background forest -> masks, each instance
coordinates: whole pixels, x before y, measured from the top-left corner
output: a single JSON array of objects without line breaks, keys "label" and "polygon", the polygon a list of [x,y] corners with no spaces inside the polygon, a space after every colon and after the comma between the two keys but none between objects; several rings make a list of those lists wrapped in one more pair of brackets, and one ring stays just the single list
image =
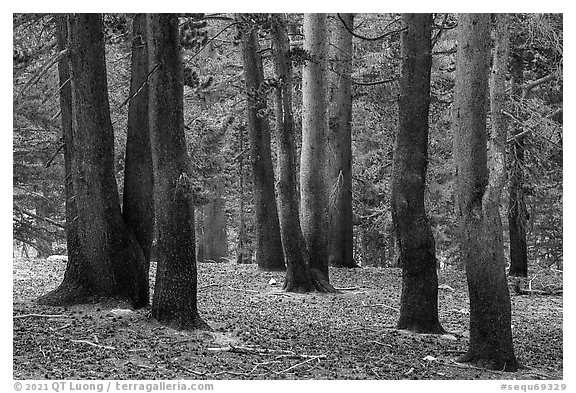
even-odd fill
[{"label": "background forest", "polygon": [[[184,23],[199,26],[192,30],[185,48],[185,118],[188,146],[194,167],[193,179],[197,184],[198,231],[212,230],[198,250],[212,253],[199,258],[219,261],[223,258],[235,260],[242,245],[249,261],[253,251],[254,223],[251,167],[249,163],[242,64],[236,29],[227,15],[196,15]],[[41,256],[64,253],[63,147],[60,130],[57,69],[54,65],[56,50],[54,18],[46,15],[14,15],[14,169],[13,231],[16,249]],[[396,119],[400,55],[398,15],[393,14],[359,14],[354,18],[353,97],[352,129],[353,165],[354,259],[361,266],[392,266],[394,262],[390,209],[390,180]],[[512,18],[513,51],[521,52],[522,78],[527,82],[549,77],[547,81],[534,88],[525,100],[508,102],[511,125],[522,132],[523,152],[508,159],[509,173],[516,167],[522,172],[520,191],[525,206],[527,250],[531,263],[562,268],[562,20],[560,15],[518,14]],[[434,20],[445,29],[436,31],[432,71],[429,157],[426,204],[436,243],[437,256],[441,266],[458,264],[454,215],[451,111],[455,64],[454,15],[437,14]],[[115,132],[116,176],[122,194],[130,73],[131,19],[129,15],[110,14],[105,16],[105,26],[110,107]],[[302,48],[301,15],[289,15],[292,48]],[[260,39],[267,81],[273,80],[269,38],[264,32]],[[300,125],[299,72],[295,67],[294,114],[297,130]],[[506,213],[509,195],[505,195],[502,212]],[[276,141],[272,134],[273,153]]]},{"label": "background forest", "polygon": [[[550,347],[534,342],[543,357],[532,362],[549,369],[530,372],[545,379],[558,375],[558,295],[562,295],[563,253],[562,193],[563,181],[563,16],[559,14],[13,14],[13,244],[15,280],[22,280],[13,298],[18,307],[20,363],[29,368],[25,342],[36,326],[33,318],[71,318],[80,306],[101,330],[108,320],[106,300],[129,301],[132,309],[112,310],[112,322],[125,317],[144,323],[151,318],[177,332],[222,330],[207,339],[227,346],[204,350],[259,356],[277,355],[274,361],[255,364],[251,372],[182,369],[195,376],[234,375],[252,377],[259,365],[306,359],[287,368],[261,374],[276,377],[314,361],[325,366],[341,356],[305,354],[313,345],[293,350],[295,343],[277,330],[262,334],[274,320],[302,312],[293,328],[327,323],[331,332],[359,321],[342,310],[385,307],[392,315],[356,311],[365,323],[356,328],[381,334],[397,316],[395,345],[373,341],[393,351],[403,342],[420,357],[429,338],[448,352],[462,355],[449,364],[427,355],[415,364],[395,361],[394,378],[410,375],[419,367],[416,378],[446,377],[446,372],[429,369],[429,362],[467,369],[518,372],[535,351],[527,347],[542,326],[522,335],[534,318],[555,321],[539,340],[555,337]],[[126,350],[132,343],[111,325],[98,335],[113,340],[114,345],[100,344],[99,338],[66,341],[106,351]],[[262,316],[279,306],[260,302],[254,296],[286,298],[299,306],[277,315]],[[248,335],[221,313],[258,304],[257,313],[242,316]],[[53,265],[55,277],[48,273],[49,284],[34,288],[27,273]],[[215,302],[216,297],[198,299],[205,290],[223,286],[217,297],[240,291],[233,301]],[[354,354],[370,356],[363,333],[342,344],[364,346]],[[531,295],[548,297],[533,314],[525,314]],[[319,349],[344,336],[335,331],[318,339]],[[206,362],[203,345],[188,343],[194,356]],[[328,367],[317,373],[311,365],[312,377],[339,377]],[[272,336],[291,349],[266,349]],[[365,377],[356,360],[348,377]],[[47,329],[56,331],[87,327],[73,323]],[[464,330],[456,313],[469,316],[469,330]],[[46,307],[58,307],[64,314],[43,314]],[[282,292],[270,290],[283,280],[277,274],[285,271]],[[399,295],[400,309],[387,304]],[[381,379],[381,368],[368,370]],[[469,297],[460,297],[466,282]],[[446,339],[458,346],[446,350]],[[57,357],[62,351],[52,342]]]}]

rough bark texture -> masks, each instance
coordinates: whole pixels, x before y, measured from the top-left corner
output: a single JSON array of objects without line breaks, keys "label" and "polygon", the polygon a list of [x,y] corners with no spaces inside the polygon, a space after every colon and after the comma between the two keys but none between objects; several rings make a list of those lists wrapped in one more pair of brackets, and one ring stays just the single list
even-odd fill
[{"label": "rough bark texture", "polygon": [[275,71],[280,84],[275,91],[275,104],[276,133],[278,147],[277,162],[279,178],[277,184],[278,206],[282,243],[287,268],[284,289],[290,292],[307,292],[315,290],[307,261],[307,251],[300,223],[295,166],[297,155],[294,137],[294,124],[292,106],[292,78],[291,61],[289,55],[290,44],[284,15],[276,15],[273,20],[271,32]]},{"label": "rough bark texture", "polygon": [[[73,186],[75,207],[69,205],[68,218],[75,213],[68,228],[71,232],[69,238],[70,256],[63,282],[57,289],[38,300],[43,304],[68,304],[89,302],[101,298],[122,298],[130,300],[135,308],[148,305],[148,285],[143,252],[123,222],[114,172],[114,138],[109,109],[104,46],[101,14],[76,14],[67,16],[68,37],[67,41],[71,92],[71,112],[68,107],[63,107],[63,127],[67,135],[69,128],[68,115],[71,120],[72,138],[65,138],[68,148],[66,154],[71,154],[71,177]],[[62,104],[67,100],[67,90],[62,89]]]},{"label": "rough bark texture", "polygon": [[[525,161],[524,156],[526,135],[514,140],[510,147],[509,168],[509,193],[508,214],[510,245],[510,264],[509,275],[519,277],[527,277],[528,273],[528,264],[526,230],[527,220],[528,216],[524,192],[524,171]],[[523,49],[517,49],[515,55],[511,58],[512,90],[513,99],[520,100],[522,97],[521,87],[524,82],[523,73]],[[525,131],[521,127],[514,125],[512,129],[513,136]]]},{"label": "rough bark texture", "polygon": [[461,255],[465,265],[470,301],[470,345],[467,353],[461,357],[460,361],[471,362],[494,369],[514,371],[519,367],[514,354],[511,329],[511,307],[502,249],[502,231],[497,230],[500,220],[493,196],[498,186],[498,176],[488,177],[486,146],[486,115],[490,46],[490,14],[461,14],[459,18],[459,25],[456,80],[454,105],[455,115],[455,131],[454,156],[456,167],[456,195],[461,232]]},{"label": "rough bark texture", "polygon": [[159,255],[152,309],[152,316],[162,323],[181,329],[209,328],[197,312],[197,275],[195,254],[194,223],[190,181],[187,176],[189,167],[184,130],[183,111],[183,68],[179,42],[178,19],[177,14],[147,14],[146,18],[150,76],[149,95],[149,122],[154,172],[154,197],[158,235],[158,247]]},{"label": "rough bark texture", "polygon": [[123,206],[123,214],[124,220],[135,236],[143,251],[148,272],[154,231],[153,173],[148,120],[148,86],[147,82],[148,70],[148,60],[147,56],[145,14],[135,14],[133,21],[133,34],[131,68],[130,97],[128,116],[124,179]]},{"label": "rough bark texture", "polygon": [[406,28],[402,35],[402,76],[400,80],[399,117],[393,159],[391,202],[394,233],[396,240],[399,262],[402,269],[402,288],[400,314],[398,328],[423,333],[444,333],[438,318],[438,280],[436,268],[435,244],[429,221],[426,215],[424,201],[425,183],[428,159],[428,117],[430,101],[431,51],[431,30],[433,21],[431,14],[405,14],[403,18]]},{"label": "rough bark texture", "polygon": [[330,80],[328,127],[328,155],[329,219],[329,241],[328,260],[330,265],[341,267],[356,267],[353,257],[353,226],[352,203],[352,144],[351,140],[352,120],[352,105],[351,80],[353,49],[352,42],[352,36],[346,27],[353,29],[354,14],[341,14],[340,18],[333,18],[331,25],[331,42],[329,54],[333,71]]},{"label": "rough bark texture", "polygon": [[264,79],[261,56],[258,52],[259,48],[256,29],[247,22],[243,27],[242,36],[242,53],[244,68],[244,76],[248,94],[247,107],[250,153],[253,175],[253,184],[256,236],[256,261],[260,269],[271,271],[285,269],[281,240],[279,219],[276,204],[274,186],[274,174],[271,154],[269,121],[266,112],[266,93],[262,91]]},{"label": "rough bark texture", "polygon": [[327,31],[326,14],[305,14],[303,30],[304,34],[304,50],[312,57],[304,63],[302,74],[302,139],[300,173],[300,213],[302,230],[307,247],[310,268],[322,275],[328,280],[328,207],[326,157],[326,143],[327,133],[326,72],[327,52],[326,39]]}]

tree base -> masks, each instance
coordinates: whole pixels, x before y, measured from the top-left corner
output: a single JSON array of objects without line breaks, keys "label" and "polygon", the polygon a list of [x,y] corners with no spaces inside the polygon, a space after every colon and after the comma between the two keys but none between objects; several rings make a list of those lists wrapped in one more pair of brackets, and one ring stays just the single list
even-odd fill
[{"label": "tree base", "polygon": [[519,368],[519,364],[515,357],[511,359],[501,359],[492,357],[488,357],[472,354],[470,351],[459,357],[456,361],[463,363],[469,363],[482,368],[493,370],[503,371],[508,372],[516,372]]},{"label": "tree base", "polygon": [[430,324],[421,323],[413,322],[399,322],[396,328],[402,330],[406,330],[414,333],[423,334],[445,334],[447,333],[442,326],[438,322]]},{"label": "tree base", "polygon": [[129,301],[134,309],[145,307],[148,305],[148,301],[143,299],[135,303],[134,299],[116,294],[105,294],[99,293],[93,289],[76,283],[62,282],[59,287],[38,298],[36,302],[41,305],[52,306],[70,306],[84,304],[92,304],[110,301],[114,302],[123,301]]},{"label": "tree base", "polygon": [[155,316],[153,311],[153,317],[160,323],[176,330],[185,331],[199,330],[208,331],[212,331],[212,328],[201,318],[199,314],[196,314],[190,317],[182,318],[175,316],[170,319],[161,317]]},{"label": "tree base", "polygon": [[324,274],[317,270],[311,268],[310,273],[310,279],[307,278],[303,280],[296,280],[293,278],[287,277],[284,286],[283,290],[287,292],[302,293],[307,293],[315,291],[322,293],[339,293],[329,282],[328,278]]}]

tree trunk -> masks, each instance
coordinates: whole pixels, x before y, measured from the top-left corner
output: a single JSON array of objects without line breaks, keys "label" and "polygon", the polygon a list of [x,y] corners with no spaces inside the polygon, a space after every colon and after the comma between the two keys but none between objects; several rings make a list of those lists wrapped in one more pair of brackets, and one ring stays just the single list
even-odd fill
[{"label": "tree trunk", "polygon": [[247,107],[251,163],[253,172],[254,207],[256,216],[255,222],[256,236],[256,261],[260,269],[269,271],[285,269],[281,240],[278,214],[276,204],[274,186],[274,176],[270,143],[270,132],[267,114],[266,95],[261,57],[259,53],[256,28],[247,21],[242,27],[242,53],[244,68],[244,76],[248,94]]},{"label": "tree trunk", "polygon": [[486,147],[486,115],[490,45],[490,14],[460,14],[459,19],[457,66],[454,105],[455,113],[455,129],[454,158],[456,166],[456,195],[459,220],[461,227],[461,256],[465,263],[470,302],[470,345],[467,353],[461,357],[459,361],[472,362],[494,369],[512,371],[518,370],[518,363],[514,354],[511,329],[511,307],[502,248],[502,231],[497,230],[500,221],[497,197],[502,180],[492,162],[490,179],[488,173]]},{"label": "tree trunk", "polygon": [[330,59],[333,63],[333,72],[330,79],[328,133],[328,186],[330,191],[329,200],[329,241],[328,260],[330,265],[341,267],[357,267],[353,258],[353,226],[352,203],[352,150],[351,135],[352,107],[351,78],[353,53],[352,36],[346,27],[353,29],[354,14],[340,14],[341,19],[337,18],[332,21],[330,55]]},{"label": "tree trunk", "polygon": [[[510,264],[509,275],[517,277],[527,277],[528,273],[527,241],[526,232],[527,220],[528,216],[525,199],[524,190],[524,171],[525,161],[524,157],[525,145],[525,140],[526,136],[515,138],[510,148],[509,169],[510,173],[509,182],[509,194],[508,215],[510,246]],[[512,95],[515,100],[522,100],[522,95],[521,87],[524,82],[523,73],[523,58],[522,53],[523,49],[518,49],[519,53],[512,57],[511,65],[512,83]],[[524,131],[520,126],[513,125],[513,135],[517,135]]]},{"label": "tree trunk", "polygon": [[223,185],[223,178],[215,179],[215,184],[213,188],[214,193],[210,202],[206,205],[202,207],[203,211],[203,233],[204,261],[220,263],[224,261],[228,254],[226,227],[226,218],[224,210],[224,201],[222,197]]},{"label": "tree trunk", "polygon": [[[67,16],[68,30],[68,54],[71,89],[71,119],[73,135],[72,141],[65,137],[68,148],[66,154],[71,154],[71,170],[76,214],[70,222],[75,222],[74,226],[69,226],[72,254],[62,283],[57,289],[41,298],[40,302],[46,304],[68,304],[90,302],[102,297],[108,298],[117,297],[131,300],[134,307],[141,307],[148,304],[148,285],[143,252],[123,222],[114,172],[114,138],[108,100],[104,43],[102,29],[102,17],[98,14],[76,14]],[[64,131],[68,130],[68,108],[64,107],[62,116]],[[63,103],[68,99],[64,88],[61,97]]]},{"label": "tree trunk", "polygon": [[123,216],[127,226],[131,229],[136,239],[142,248],[146,262],[146,272],[149,268],[154,230],[153,174],[149,131],[148,126],[148,87],[147,83],[148,71],[148,60],[147,56],[145,14],[135,14],[133,21],[133,34],[131,68],[130,98],[128,113],[127,135],[125,160],[123,204]]},{"label": "tree trunk", "polygon": [[189,166],[184,130],[183,109],[183,67],[179,42],[178,19],[177,14],[147,14],[146,18],[149,67],[149,122],[154,174],[154,195],[159,255],[152,309],[152,316],[160,322],[180,329],[209,328],[201,318],[197,309],[197,277],[194,232],[194,217],[191,194],[192,186],[187,174]]},{"label": "tree trunk", "polygon": [[245,249],[245,233],[244,200],[244,153],[244,133],[245,129],[242,125],[238,127],[239,137],[238,141],[239,143],[238,171],[239,181],[239,211],[238,234],[238,246],[237,263],[242,264],[250,262],[247,251]]},{"label": "tree trunk", "polygon": [[424,200],[425,185],[428,157],[428,117],[430,101],[431,49],[431,30],[433,21],[431,14],[403,14],[406,29],[402,36],[402,76],[400,81],[399,116],[393,159],[391,206],[394,235],[396,240],[399,262],[402,269],[402,288],[400,314],[398,328],[423,333],[444,333],[438,318],[438,280],[436,268],[435,244],[429,221],[426,214]]},{"label": "tree trunk", "polygon": [[326,14],[304,14],[304,50],[312,57],[304,63],[302,74],[302,138],[300,176],[300,191],[301,195],[300,212],[302,229],[308,252],[308,263],[312,271],[316,272],[328,282],[329,278],[328,263],[328,200],[326,180],[327,173],[326,166],[326,141],[327,133],[326,74],[327,51],[326,38],[327,31]]},{"label": "tree trunk", "polygon": [[292,92],[293,84],[292,79],[291,60],[289,54],[290,46],[284,14],[273,15],[271,32],[274,63],[276,75],[279,80],[279,85],[275,91],[276,103],[275,107],[276,131],[278,147],[278,167],[279,179],[277,185],[278,207],[282,242],[287,268],[284,286],[285,290],[291,292],[308,292],[315,289],[307,262],[307,251],[300,223],[295,167],[296,159],[296,150],[294,136],[294,123],[292,107]]}]

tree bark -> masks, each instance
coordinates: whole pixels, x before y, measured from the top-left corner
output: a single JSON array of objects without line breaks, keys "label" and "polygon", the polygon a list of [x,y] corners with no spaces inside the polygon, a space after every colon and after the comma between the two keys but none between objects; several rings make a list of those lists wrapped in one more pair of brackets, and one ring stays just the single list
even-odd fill
[{"label": "tree bark", "polygon": [[454,158],[456,166],[456,195],[459,221],[461,226],[461,256],[465,263],[470,302],[470,343],[468,352],[458,360],[473,363],[499,370],[514,371],[519,368],[514,353],[511,329],[511,307],[502,248],[502,231],[497,230],[500,219],[498,212],[499,203],[495,198],[501,185],[501,178],[493,166],[489,178],[486,149],[486,116],[490,44],[490,14],[460,14],[459,19],[457,66],[454,106],[455,112],[455,127]]},{"label": "tree bark", "polygon": [[[130,300],[135,308],[148,305],[148,284],[143,253],[124,223],[121,214],[117,186],[114,174],[114,138],[109,109],[106,74],[105,53],[102,29],[102,17],[98,14],[75,14],[66,16],[68,35],[67,42],[71,93],[68,98],[66,88],[61,91],[61,102],[65,104],[70,97],[71,110],[65,105],[63,109],[63,127],[69,156],[75,206],[69,206],[68,217],[76,213],[68,224],[71,257],[62,283],[57,289],[38,300],[42,303],[55,305],[83,303],[105,298],[117,297]],[[72,139],[66,137],[70,128],[70,122],[71,118]],[[64,65],[61,70],[63,78],[66,70]]]},{"label": "tree bark", "polygon": [[433,21],[431,14],[404,14],[403,18],[406,28],[402,35],[402,76],[400,80],[399,117],[393,159],[391,206],[394,235],[396,239],[399,263],[402,269],[402,286],[400,315],[397,327],[421,333],[444,333],[438,318],[438,280],[436,268],[435,244],[429,221],[426,214],[424,200],[425,185],[428,157],[428,139],[430,94],[431,56],[431,30]]},{"label": "tree bark", "polygon": [[247,21],[242,25],[242,55],[244,67],[244,76],[248,94],[247,105],[250,153],[253,175],[253,180],[256,239],[255,251],[257,264],[260,269],[269,271],[286,269],[283,255],[278,214],[275,197],[274,184],[274,176],[270,143],[270,133],[267,110],[262,61],[259,51],[256,28]]},{"label": "tree bark", "polygon": [[327,49],[326,42],[327,29],[326,14],[305,14],[303,30],[304,34],[304,50],[312,57],[304,63],[302,74],[302,139],[300,173],[300,212],[302,229],[308,252],[308,264],[313,272],[321,276],[328,282],[329,278],[328,261],[328,207],[326,158],[327,114],[326,91],[327,91],[326,76]]},{"label": "tree bark", "polygon": [[192,205],[192,185],[188,178],[189,160],[186,148],[183,114],[183,67],[179,42],[178,19],[177,14],[146,14],[149,78],[149,122],[154,174],[154,192],[159,258],[157,266],[156,281],[152,307],[152,316],[160,322],[178,329],[205,329],[209,326],[201,319],[197,309],[197,277],[194,232],[194,215]]},{"label": "tree bark", "polygon": [[133,34],[131,68],[130,98],[128,113],[127,135],[125,160],[123,204],[123,216],[127,226],[131,229],[143,251],[146,263],[146,272],[149,268],[154,230],[153,172],[148,121],[148,64],[146,40],[146,27],[145,14],[135,14],[133,21]]},{"label": "tree bark", "polygon": [[307,262],[307,251],[300,223],[295,166],[297,156],[294,137],[294,123],[292,105],[292,92],[293,84],[290,54],[289,55],[290,46],[285,16],[281,14],[273,16],[271,31],[274,65],[279,84],[275,91],[275,108],[276,132],[278,147],[278,157],[277,161],[279,177],[277,185],[278,207],[282,242],[287,268],[284,285],[284,289],[289,292],[309,292],[315,289]]},{"label": "tree bark", "polygon": [[[526,234],[526,229],[528,216],[524,192],[524,171],[525,161],[524,157],[525,145],[525,139],[527,136],[515,138],[510,147],[509,168],[509,190],[508,214],[510,246],[510,264],[509,275],[517,277],[528,277],[528,272],[527,241]],[[523,72],[523,49],[517,49],[517,53],[511,57],[512,95],[515,100],[521,100],[523,96],[522,87],[524,83]],[[514,125],[512,129],[513,135],[516,136],[524,131],[521,127]]]},{"label": "tree bark", "polygon": [[328,184],[330,192],[329,199],[329,240],[328,261],[330,265],[340,267],[357,267],[353,258],[353,225],[352,202],[352,144],[351,140],[352,120],[352,104],[351,83],[352,61],[353,56],[352,35],[346,27],[353,29],[354,14],[340,14],[341,20],[337,18],[332,20],[331,39],[329,54],[330,59],[333,64],[330,81],[328,119]]}]

